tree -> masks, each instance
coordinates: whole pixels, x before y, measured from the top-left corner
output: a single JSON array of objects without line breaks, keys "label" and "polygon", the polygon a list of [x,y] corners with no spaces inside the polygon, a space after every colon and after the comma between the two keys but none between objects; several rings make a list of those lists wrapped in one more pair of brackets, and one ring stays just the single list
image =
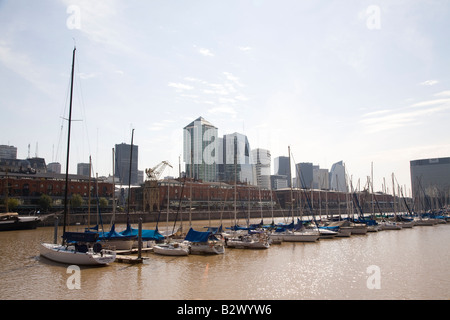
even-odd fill
[{"label": "tree", "polygon": [[107,207],[108,205],[108,200],[106,198],[102,197],[99,200],[99,207],[103,209]]},{"label": "tree", "polygon": [[16,210],[19,205],[19,200],[15,198],[10,198],[6,201],[8,201],[8,210],[12,212]]},{"label": "tree", "polygon": [[41,207],[42,211],[47,212],[52,206],[52,198],[49,196],[43,193],[39,199],[39,206]]},{"label": "tree", "polygon": [[81,207],[83,200],[80,194],[73,194],[70,200],[70,204],[71,208],[75,209]]}]

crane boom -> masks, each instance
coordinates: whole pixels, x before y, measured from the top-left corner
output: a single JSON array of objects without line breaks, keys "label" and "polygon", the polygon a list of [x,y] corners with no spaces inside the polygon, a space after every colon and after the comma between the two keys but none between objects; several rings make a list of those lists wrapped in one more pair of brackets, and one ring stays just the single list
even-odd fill
[{"label": "crane boom", "polygon": [[157,181],[160,177],[167,166],[173,168],[171,164],[167,161],[163,161],[156,166],[152,168],[147,168],[145,171],[147,176],[147,180],[150,180]]}]

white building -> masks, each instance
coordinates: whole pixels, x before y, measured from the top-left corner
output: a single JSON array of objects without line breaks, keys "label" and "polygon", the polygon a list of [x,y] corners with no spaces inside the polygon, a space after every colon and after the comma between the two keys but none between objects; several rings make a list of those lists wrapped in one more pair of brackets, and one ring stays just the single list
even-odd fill
[{"label": "white building", "polygon": [[256,175],[256,185],[262,188],[271,189],[271,183],[270,179],[271,173],[271,154],[269,150],[257,148],[257,149],[252,150],[252,157],[255,169]]}]

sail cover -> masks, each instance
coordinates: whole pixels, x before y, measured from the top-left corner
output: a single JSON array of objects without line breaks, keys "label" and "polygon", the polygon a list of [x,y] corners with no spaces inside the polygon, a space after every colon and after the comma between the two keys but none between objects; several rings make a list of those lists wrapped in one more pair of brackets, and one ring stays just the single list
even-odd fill
[{"label": "sail cover", "polygon": [[[147,229],[142,229],[142,240],[146,241],[150,240],[154,240],[156,241],[165,239],[164,238],[164,236],[159,233],[157,227],[155,230]],[[127,229],[119,233],[124,236],[138,236],[138,234],[139,230],[137,229],[132,228],[128,223],[127,228]]]},{"label": "sail cover", "polygon": [[192,228],[190,228],[185,238],[185,240],[193,242],[207,242],[211,234],[212,233],[208,231],[204,232],[197,231]]},{"label": "sail cover", "polygon": [[108,232],[99,232],[99,239],[102,240],[109,240],[128,239],[132,239],[137,237],[137,235],[123,235],[115,231],[115,224],[113,224],[110,231]]}]

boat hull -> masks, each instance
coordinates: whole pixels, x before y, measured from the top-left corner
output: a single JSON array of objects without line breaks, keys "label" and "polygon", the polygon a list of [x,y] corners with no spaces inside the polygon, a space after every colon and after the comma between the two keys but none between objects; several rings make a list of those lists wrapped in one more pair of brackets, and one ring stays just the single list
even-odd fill
[{"label": "boat hull", "polygon": [[313,233],[306,233],[294,232],[292,233],[274,233],[270,236],[272,239],[287,242],[314,242],[318,240],[320,236],[319,234]]},{"label": "boat hull", "polygon": [[240,249],[267,249],[271,246],[270,245],[268,241],[244,241],[237,239],[230,239],[226,241],[228,247]]},{"label": "boat hull", "polygon": [[61,263],[73,265],[106,265],[115,261],[116,256],[115,252],[107,250],[100,253],[96,253],[92,251],[85,252],[78,252],[73,249],[58,244],[42,243],[40,246],[40,255],[50,260]]},{"label": "boat hull", "polygon": [[190,251],[189,247],[185,246],[178,246],[168,245],[160,244],[162,245],[157,245],[153,246],[153,252],[160,255],[171,256],[185,256],[189,255]]},{"label": "boat hull", "polygon": [[368,230],[367,226],[363,225],[362,226],[358,226],[354,225],[356,226],[351,226],[351,234],[354,235],[363,235],[367,234]]},{"label": "boat hull", "polygon": [[401,230],[402,228],[403,227],[399,224],[395,223],[383,223],[385,224],[381,224],[382,230]]},{"label": "boat hull", "polygon": [[221,243],[191,243],[190,247],[191,251],[191,254],[223,254],[225,253],[225,249],[223,244]]},{"label": "boat hull", "polygon": [[26,230],[35,229],[37,228],[38,224],[41,220],[39,217],[29,216],[25,216],[27,217],[16,217],[13,219],[9,219],[1,220],[0,223],[0,231]]}]

